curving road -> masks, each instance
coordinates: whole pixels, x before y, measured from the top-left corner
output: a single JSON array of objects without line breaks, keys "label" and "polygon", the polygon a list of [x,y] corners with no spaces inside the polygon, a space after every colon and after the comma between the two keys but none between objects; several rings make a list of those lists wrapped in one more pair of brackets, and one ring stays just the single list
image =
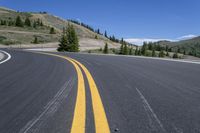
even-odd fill
[{"label": "curving road", "polygon": [[[95,133],[95,131],[99,133],[104,130],[105,133],[109,132],[132,133],[200,133],[200,81],[199,77],[200,73],[200,65],[196,64],[143,58],[116,56],[90,55],[85,54],[63,53],[53,53],[60,57],[47,54],[33,53],[24,51],[10,50],[6,50],[12,57],[12,59],[0,65],[0,133],[22,133],[26,132],[47,133],[64,133],[73,132],[73,126],[77,132]],[[65,57],[70,57],[79,62],[77,62]],[[93,77],[88,78],[89,74]],[[108,130],[105,128],[109,126]],[[88,73],[85,69],[89,70]],[[81,127],[79,131],[77,129]]]}]

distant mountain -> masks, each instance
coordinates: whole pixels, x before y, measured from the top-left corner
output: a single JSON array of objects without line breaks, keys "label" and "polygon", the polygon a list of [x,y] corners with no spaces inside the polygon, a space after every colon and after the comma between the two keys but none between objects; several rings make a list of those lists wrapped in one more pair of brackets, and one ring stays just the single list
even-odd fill
[{"label": "distant mountain", "polygon": [[[34,39],[36,36],[38,38],[40,43],[43,43],[58,42],[59,39],[61,35],[64,26],[65,27],[66,27],[68,23],[73,25],[78,35],[80,41],[80,45],[82,50],[89,49],[93,49],[103,47],[105,42],[109,43],[109,47],[120,47],[120,44],[111,41],[107,38],[88,29],[83,26],[76,24],[45,12],[34,13],[36,12],[19,12],[9,9],[2,7],[0,7],[0,23],[2,20],[2,22],[6,21],[6,25],[2,24],[0,24],[0,44],[8,45],[15,44],[31,44],[31,43]],[[20,16],[23,22],[24,22],[26,18],[30,19],[32,24],[37,21],[42,22],[42,26],[37,26],[37,28],[29,27],[23,26],[25,27],[7,26],[13,24],[11,23],[16,21],[17,16]],[[56,34],[49,34],[50,30],[53,26],[54,30],[55,28]],[[55,43],[55,48],[57,45],[57,43]]]},{"label": "distant mountain", "polygon": [[167,46],[169,47],[171,51],[175,52],[179,51],[180,53],[184,53],[190,55],[200,57],[200,37],[196,37],[191,39],[178,41],[177,42],[161,41],[157,42],[157,44],[159,44],[164,47]]}]

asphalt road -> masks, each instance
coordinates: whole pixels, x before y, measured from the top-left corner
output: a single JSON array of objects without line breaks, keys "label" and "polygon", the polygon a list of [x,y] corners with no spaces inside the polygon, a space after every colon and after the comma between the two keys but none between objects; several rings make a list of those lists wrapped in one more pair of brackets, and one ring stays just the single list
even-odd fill
[{"label": "asphalt road", "polygon": [[[194,64],[150,59],[130,57],[94,55],[66,53],[59,53],[61,55],[73,58],[81,63],[88,69],[96,83],[106,115],[110,132],[129,133],[200,133],[200,68],[200,64]],[[26,132],[47,133],[68,133],[71,129],[73,120],[77,94],[78,79],[76,70],[70,61],[55,56],[10,50],[6,50],[12,55],[12,59],[0,65],[0,133],[22,133]],[[87,78],[85,71],[81,68],[83,75],[85,85],[86,99],[86,124],[84,129],[86,133],[94,133],[96,129],[95,126],[96,117],[92,102],[94,101],[91,87],[89,85],[90,81]]]}]

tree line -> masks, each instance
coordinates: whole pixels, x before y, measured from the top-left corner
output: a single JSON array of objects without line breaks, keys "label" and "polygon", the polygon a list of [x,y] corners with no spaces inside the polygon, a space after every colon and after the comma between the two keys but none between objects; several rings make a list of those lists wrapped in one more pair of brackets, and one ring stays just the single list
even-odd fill
[{"label": "tree line", "polygon": [[[42,20],[38,18],[37,20],[32,20],[28,17],[27,16],[24,20],[19,16],[17,16],[15,20],[13,20],[10,18],[7,20],[0,20],[0,25],[4,26],[8,26],[23,27],[31,27],[37,29],[35,28],[46,26],[44,25]],[[49,35],[50,34],[56,34],[55,28],[54,27],[50,27]]]},{"label": "tree line", "polygon": [[7,20],[0,20],[0,25],[10,26],[23,27],[25,26],[30,27],[36,28],[38,26],[44,26],[44,25],[42,21],[42,20],[39,19],[35,20],[32,22],[29,17],[25,18],[25,20],[24,20],[19,16],[17,16],[15,20],[13,20],[10,18]]},{"label": "tree line", "polygon": [[[90,27],[89,25],[82,22],[77,21],[77,20],[70,19],[67,21],[69,21],[76,24],[84,27],[93,32],[94,32],[99,35],[102,35],[106,38],[112,41],[117,43],[121,43],[121,40],[116,38],[114,35],[108,35],[107,31],[103,31],[105,32],[103,34],[99,28],[98,29],[94,29],[91,25]],[[95,39],[98,39],[97,35],[96,37],[95,35]],[[130,45],[127,41],[126,43],[129,45]]]}]

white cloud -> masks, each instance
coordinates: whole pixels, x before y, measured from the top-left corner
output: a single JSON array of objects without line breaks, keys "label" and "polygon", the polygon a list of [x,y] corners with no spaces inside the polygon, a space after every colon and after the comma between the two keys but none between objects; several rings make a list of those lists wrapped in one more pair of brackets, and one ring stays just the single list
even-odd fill
[{"label": "white cloud", "polygon": [[197,37],[197,35],[195,35],[189,34],[191,35],[187,35],[179,37],[175,39],[163,39],[159,38],[161,39],[157,38],[159,39],[145,38],[129,38],[124,40],[130,43],[138,45],[142,45],[144,41],[145,42],[152,42],[165,41],[163,40],[168,41],[172,41],[172,42],[176,41],[185,40]]},{"label": "white cloud", "polygon": [[142,45],[144,41],[145,42],[156,42],[164,40],[169,41],[174,41],[176,40],[166,39],[158,39],[144,38],[129,38],[131,39],[126,39],[124,40],[130,43],[138,45]]},{"label": "white cloud", "polygon": [[194,38],[198,36],[196,35],[189,34],[191,35],[187,35],[177,38],[179,40],[184,40]]}]

